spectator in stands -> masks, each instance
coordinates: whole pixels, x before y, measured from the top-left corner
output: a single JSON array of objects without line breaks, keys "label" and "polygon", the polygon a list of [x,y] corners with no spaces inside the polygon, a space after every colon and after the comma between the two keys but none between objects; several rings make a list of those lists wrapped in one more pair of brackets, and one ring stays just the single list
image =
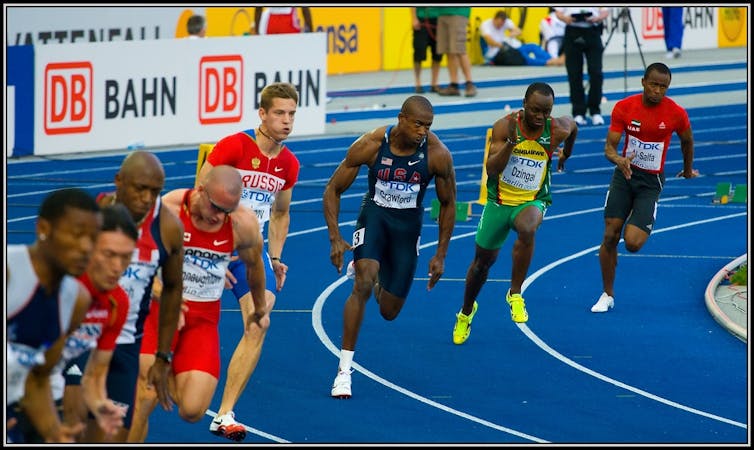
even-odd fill
[{"label": "spectator in stands", "polygon": [[670,59],[679,58],[681,55],[681,51],[684,28],[683,13],[684,7],[662,7],[662,13],[664,32],[664,39],[667,51],[666,58]]},{"label": "spectator in stands", "polygon": [[477,89],[472,81],[471,64],[467,49],[466,38],[471,7],[438,7],[437,46],[437,53],[447,55],[447,65],[450,82],[448,86],[439,90],[438,94],[442,96],[459,96],[458,69],[460,65],[465,78],[465,97],[476,97]]},{"label": "spectator in stands", "polygon": [[565,33],[565,28],[566,24],[558,18],[552,6],[548,15],[543,18],[540,23],[540,31],[541,47],[547,51],[552,58],[559,58],[558,65],[562,65],[566,62],[563,50],[563,40]]},{"label": "spectator in stands", "polygon": [[[572,115],[579,126],[583,126],[587,124],[585,116],[588,110],[593,125],[604,125],[605,121],[601,114],[601,104],[603,93],[603,52],[604,48],[601,35],[603,28],[603,22],[609,15],[609,8],[601,7],[578,7],[555,8],[557,17],[566,23],[563,45],[566,71],[568,77]],[[586,62],[589,84],[588,97],[585,92],[583,71],[585,58]]]},{"label": "spectator in stands", "polygon": [[440,66],[443,56],[442,54],[437,53],[437,43],[436,39],[437,29],[437,8],[425,7],[418,8],[410,7],[413,35],[413,64],[415,83],[415,92],[420,94],[424,92],[421,81],[422,63],[427,57],[427,50],[431,49],[431,92],[439,92],[438,82]]},{"label": "spectator in stands", "polygon": [[554,65],[558,60],[552,57],[537,44],[524,44],[515,37],[521,35],[521,30],[517,27],[504,11],[500,10],[493,17],[482,22],[480,26],[481,43],[484,58],[486,63],[496,65],[533,65],[537,66]]},{"label": "spectator in stands", "polygon": [[304,25],[302,29],[297,8],[293,7],[270,7],[266,8],[260,7],[255,7],[255,29],[259,35],[309,32],[313,32],[313,26],[311,12],[309,7],[301,7],[301,16],[303,17]]},{"label": "spectator in stands", "polygon": [[206,21],[204,16],[200,15],[192,15],[187,22],[187,30],[189,39],[197,39],[205,37],[206,33]]}]

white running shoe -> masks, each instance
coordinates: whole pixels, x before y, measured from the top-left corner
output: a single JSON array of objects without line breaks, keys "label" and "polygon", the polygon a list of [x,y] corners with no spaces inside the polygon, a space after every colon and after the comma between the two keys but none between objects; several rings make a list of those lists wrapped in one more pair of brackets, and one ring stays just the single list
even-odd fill
[{"label": "white running shoe", "polygon": [[605,122],[601,114],[594,114],[592,117],[592,124],[595,125],[604,125]]},{"label": "white running shoe", "polygon": [[614,307],[614,298],[610,296],[603,292],[597,302],[592,306],[591,311],[595,313],[601,313],[606,312],[610,309]]},{"label": "white running shoe", "polygon": [[245,426],[237,422],[236,423],[234,412],[232,411],[222,415],[217,415],[210,424],[209,430],[214,434],[238,442],[243,441],[246,436],[246,430]]},{"label": "white running shoe", "polygon": [[353,280],[355,279],[355,271],[354,262],[352,259],[347,266],[346,275],[348,279]]},{"label": "white running shoe", "polygon": [[584,126],[588,123],[587,122],[583,115],[577,115],[574,117],[574,121],[580,126]]},{"label": "white running shoe", "polygon": [[335,398],[346,399],[351,398],[351,374],[353,370],[343,371],[339,369],[331,390],[331,396]]}]

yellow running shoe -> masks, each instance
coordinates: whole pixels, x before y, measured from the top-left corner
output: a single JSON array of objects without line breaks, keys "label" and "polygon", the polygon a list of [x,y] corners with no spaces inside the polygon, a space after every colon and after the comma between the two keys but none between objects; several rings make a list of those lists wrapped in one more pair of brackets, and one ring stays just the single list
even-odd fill
[{"label": "yellow running shoe", "polygon": [[509,289],[506,295],[506,300],[510,307],[512,320],[517,323],[523,323],[527,322],[528,318],[528,314],[525,307],[525,302],[521,294],[511,294]]},{"label": "yellow running shoe", "polygon": [[472,312],[468,316],[462,313],[462,309],[456,316],[457,318],[453,332],[453,342],[458,345],[462,344],[468,339],[471,329],[471,323],[475,314],[477,311],[478,305],[476,301],[474,301]]}]

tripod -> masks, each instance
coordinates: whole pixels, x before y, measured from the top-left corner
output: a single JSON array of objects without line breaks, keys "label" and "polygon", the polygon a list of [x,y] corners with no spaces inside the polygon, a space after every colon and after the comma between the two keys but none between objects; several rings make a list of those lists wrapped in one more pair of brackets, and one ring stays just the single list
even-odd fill
[{"label": "tripod", "polygon": [[642,61],[643,68],[646,69],[646,65],[636,30],[632,19],[631,12],[628,7],[622,7],[617,16],[613,19],[610,32],[605,42],[604,47],[606,48],[616,29],[619,21],[621,22],[621,27],[624,38],[623,49],[624,47],[624,94],[627,93],[627,42],[628,28],[630,24],[632,30],[637,48]]}]

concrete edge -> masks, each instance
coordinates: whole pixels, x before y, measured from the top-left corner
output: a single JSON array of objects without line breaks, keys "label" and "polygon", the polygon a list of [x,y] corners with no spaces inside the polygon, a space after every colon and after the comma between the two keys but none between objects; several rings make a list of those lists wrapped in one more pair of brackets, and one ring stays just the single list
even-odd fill
[{"label": "concrete edge", "polygon": [[710,281],[705,292],[705,302],[708,310],[716,321],[731,333],[744,342],[747,342],[747,329],[738,324],[727,315],[719,306],[716,301],[715,294],[717,288],[723,279],[732,269],[737,267],[747,260],[747,254],[743,254],[727,264],[717,272]]}]

